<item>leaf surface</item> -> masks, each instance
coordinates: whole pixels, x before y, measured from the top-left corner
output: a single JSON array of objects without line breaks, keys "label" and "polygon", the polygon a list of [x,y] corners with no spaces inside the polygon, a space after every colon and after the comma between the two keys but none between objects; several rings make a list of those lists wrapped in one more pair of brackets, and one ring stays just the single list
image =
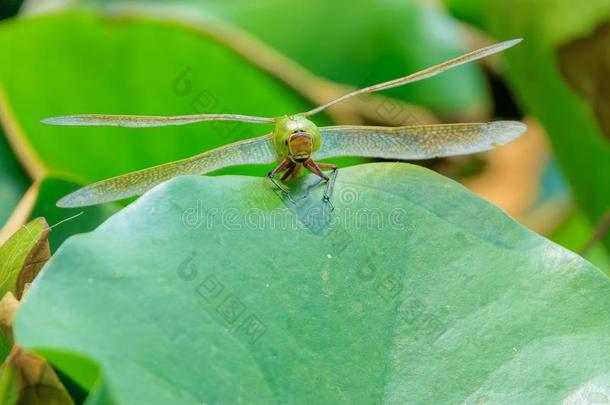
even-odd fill
[{"label": "leaf surface", "polygon": [[[294,205],[276,195],[266,179],[250,177],[179,177],[157,187],[92,232],[68,239],[37,279],[18,314],[15,328],[17,341],[28,350],[35,350],[92,392],[89,403],[169,403],[408,403],[556,403],[610,390],[608,377],[610,360],[610,281],[600,270],[574,254],[529,231],[459,185],[428,170],[406,164],[379,163],[341,169],[333,199],[336,209],[331,213],[321,201],[322,187],[307,189],[313,177],[291,184],[295,196],[309,194]],[[95,383],[95,371],[83,377],[82,370],[97,366],[100,382]]]}]

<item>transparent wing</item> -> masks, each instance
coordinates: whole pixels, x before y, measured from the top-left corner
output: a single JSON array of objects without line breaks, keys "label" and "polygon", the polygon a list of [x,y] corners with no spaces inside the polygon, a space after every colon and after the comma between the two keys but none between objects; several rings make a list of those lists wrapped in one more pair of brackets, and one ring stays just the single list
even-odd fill
[{"label": "transparent wing", "polygon": [[322,139],[322,145],[315,155],[316,159],[320,159],[340,156],[355,156],[403,160],[414,160],[482,152],[507,143],[517,138],[527,130],[526,125],[520,122],[510,121],[500,121],[488,123],[456,124],[394,127],[356,126],[333,126],[320,128]]},{"label": "transparent wing", "polygon": [[304,113],[306,117],[317,113],[335,104],[355,96],[363,94],[392,88],[432,77],[452,68],[489,56],[507,49],[519,43],[523,39],[515,39],[486,47],[423,70],[407,76],[371,86],[354,91]]},{"label": "transparent wing", "polygon": [[131,127],[139,128],[146,127],[153,127],[190,124],[205,121],[219,120],[230,121],[238,121],[254,123],[273,123],[275,120],[271,118],[229,114],[207,114],[172,116],[151,116],[129,115],[82,114],[84,115],[72,115],[48,118],[41,120],[42,123],[51,125],[74,126],[108,126]]},{"label": "transparent wing", "polygon": [[264,164],[276,161],[276,155],[272,137],[267,135],[238,142],[217,148],[189,158],[141,170],[98,182],[80,189],[64,197],[56,203],[60,207],[79,207],[93,205],[122,199],[142,194],[157,185],[171,178],[181,175],[200,175],[225,167],[246,164]]}]

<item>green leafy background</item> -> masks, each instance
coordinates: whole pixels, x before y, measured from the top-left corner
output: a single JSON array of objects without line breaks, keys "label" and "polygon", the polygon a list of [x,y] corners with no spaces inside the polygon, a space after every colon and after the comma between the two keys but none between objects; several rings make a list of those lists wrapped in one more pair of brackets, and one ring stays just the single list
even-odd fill
[{"label": "green leafy background", "polygon": [[[230,1],[211,1],[191,0],[172,3],[154,0],[145,0],[128,3],[143,5],[181,11],[191,17],[198,14],[212,16],[246,30],[315,73],[335,81],[360,87],[403,76],[408,72],[413,72],[466,52],[467,48],[458,23],[442,8],[430,2],[419,0],[394,1],[342,0],[334,1],[316,0],[304,2],[296,0]],[[437,78],[406,87],[390,90],[386,94],[429,108],[444,116],[481,115],[488,109],[489,99],[483,76],[475,64]],[[111,11],[124,2],[118,1],[82,0],[78,3]]]},{"label": "green leafy background", "polygon": [[[526,0],[488,2],[477,0],[446,0],[454,13],[479,26],[496,36],[518,36],[527,39],[508,56],[510,80],[521,104],[541,120],[546,129],[561,167],[573,190],[573,195],[593,224],[597,223],[605,212],[610,212],[610,194],[607,189],[610,182],[610,132],[603,130],[600,114],[610,118],[610,103],[603,104],[602,98],[609,92],[604,89],[610,70],[610,36],[599,38],[599,49],[580,44],[580,54],[571,54],[562,64],[560,50],[578,40],[600,36],[598,30],[610,23],[610,2],[603,0],[594,0],[576,4],[568,0],[542,0],[533,2]],[[583,97],[577,90],[582,87],[600,90],[598,105]],[[576,71],[576,77],[570,82],[565,70]],[[610,235],[606,239],[606,246],[610,246]]]},{"label": "green leafy background", "polygon": [[[98,180],[148,166],[182,158],[234,141],[267,133],[273,129],[267,125],[214,123],[173,128],[155,128],[138,131],[122,128],[66,128],[45,126],[39,122],[41,118],[74,113],[114,113],[168,115],[229,112],[265,116],[277,116],[290,112],[302,111],[312,107],[303,98],[219,43],[191,30],[182,29],[171,24],[144,20],[128,21],[108,19],[94,15],[70,14],[58,16],[47,16],[6,23],[0,27],[0,71],[9,101],[35,151],[51,170],[68,173],[85,181]],[[241,173],[263,173],[262,169],[245,168]],[[185,83],[180,76],[186,69],[191,69]],[[321,117],[320,124],[327,122]]]}]

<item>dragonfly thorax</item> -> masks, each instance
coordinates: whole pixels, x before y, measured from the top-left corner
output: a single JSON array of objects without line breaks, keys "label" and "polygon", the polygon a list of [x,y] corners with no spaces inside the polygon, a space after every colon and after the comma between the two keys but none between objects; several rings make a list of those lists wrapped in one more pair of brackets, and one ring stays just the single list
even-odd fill
[{"label": "dragonfly thorax", "polygon": [[320,134],[316,125],[302,115],[295,115],[293,116],[286,116],[277,118],[274,133],[274,139],[279,160],[289,156],[291,160],[297,163],[302,163],[309,159],[314,152],[320,148]]}]

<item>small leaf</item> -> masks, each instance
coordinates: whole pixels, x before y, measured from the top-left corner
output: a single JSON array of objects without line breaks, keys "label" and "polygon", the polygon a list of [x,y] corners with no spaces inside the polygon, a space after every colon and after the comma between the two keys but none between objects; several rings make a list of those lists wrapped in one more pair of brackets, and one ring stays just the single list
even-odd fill
[{"label": "small leaf", "polygon": [[50,259],[50,250],[48,242],[48,237],[50,230],[44,218],[37,218],[24,226],[9,239],[5,244],[0,247],[0,295],[4,296],[8,292],[12,292],[16,297],[20,299],[27,284],[32,282],[42,267]]},{"label": "small leaf", "polygon": [[0,403],[8,405],[29,404],[27,405],[70,405],[74,403],[52,367],[41,357],[24,351],[16,344],[0,370]]},{"label": "small leaf", "polygon": [[4,337],[10,342],[12,349],[9,355],[3,361],[0,371],[0,402],[4,405],[22,404],[43,405],[69,405],[74,403],[53,369],[43,358],[24,351],[17,345],[13,345],[12,327],[15,314],[20,304],[11,292],[7,292],[0,302],[0,328]]},{"label": "small leaf", "polygon": [[610,20],[600,26],[589,36],[582,38],[578,38],[571,42],[563,45],[558,49],[559,61],[562,72],[566,80],[574,90],[582,96],[592,107],[600,124],[602,131],[610,143],[610,83],[608,79],[610,75],[610,35]]}]

